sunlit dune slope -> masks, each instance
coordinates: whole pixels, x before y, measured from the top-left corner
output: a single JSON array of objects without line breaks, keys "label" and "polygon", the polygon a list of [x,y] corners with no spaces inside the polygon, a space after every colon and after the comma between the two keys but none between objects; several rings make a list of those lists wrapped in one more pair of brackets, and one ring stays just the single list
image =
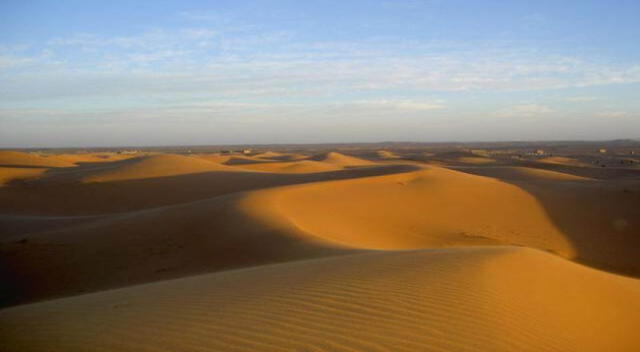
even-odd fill
[{"label": "sunlit dune slope", "polygon": [[385,150],[378,150],[380,151],[376,151],[376,156],[381,159],[397,159],[401,157],[401,156],[393,152]]},{"label": "sunlit dune slope", "polygon": [[74,166],[74,163],[63,158],[58,158],[54,155],[47,155],[47,156],[28,153],[9,151],[0,151],[0,166],[9,167],[67,167]]},{"label": "sunlit dune slope", "polygon": [[242,169],[271,172],[280,173],[312,173],[332,171],[344,169],[342,167],[328,163],[310,160],[299,160],[301,161],[283,162],[259,163],[241,165]]},{"label": "sunlit dune slope", "polygon": [[222,164],[229,160],[232,156],[227,154],[213,153],[201,153],[199,154],[193,154],[190,156],[194,157],[209,161],[220,164]]},{"label": "sunlit dune slope", "polygon": [[141,158],[135,162],[129,163],[119,168],[97,173],[85,178],[84,182],[100,182],[143,179],[148,178],[163,177],[213,171],[234,171],[234,169],[229,167],[195,157],[170,154],[160,154]]},{"label": "sunlit dune slope", "polygon": [[573,166],[579,166],[581,167],[590,166],[589,164],[570,157],[563,157],[558,156],[554,157],[549,157],[543,158],[538,160],[538,162],[550,164],[568,165]]},{"label": "sunlit dune slope", "polygon": [[304,231],[327,240],[358,248],[389,249],[419,248],[465,244],[513,243],[551,250],[568,257],[575,255],[571,244],[548,217],[544,209],[532,195],[515,186],[493,179],[435,167],[410,173],[332,182],[308,184],[258,192],[251,195],[246,201],[265,204],[256,211],[256,216],[261,217],[260,208],[264,214],[263,218],[278,216],[285,217]]},{"label": "sunlit dune slope", "polygon": [[640,342],[636,327],[640,324],[640,282],[587,268],[536,250],[513,247],[477,247],[406,252],[383,252],[304,261],[193,277],[10,308],[0,311],[0,334],[4,347],[12,351],[50,350],[55,351],[427,351],[635,351]]},{"label": "sunlit dune slope", "polygon": [[313,160],[318,161],[338,166],[346,167],[365,166],[374,165],[374,163],[370,161],[350,156],[335,152],[329,152],[329,153],[318,155],[309,159]]},{"label": "sunlit dune slope", "polygon": [[48,168],[27,167],[29,168],[21,167],[0,167],[0,187],[10,183],[15,180],[27,179],[37,177],[43,174]]},{"label": "sunlit dune slope", "polygon": [[127,154],[105,153],[77,153],[73,154],[59,154],[55,155],[56,159],[61,160],[67,161],[71,163],[100,163],[109,162],[128,159],[141,156],[137,154]]}]

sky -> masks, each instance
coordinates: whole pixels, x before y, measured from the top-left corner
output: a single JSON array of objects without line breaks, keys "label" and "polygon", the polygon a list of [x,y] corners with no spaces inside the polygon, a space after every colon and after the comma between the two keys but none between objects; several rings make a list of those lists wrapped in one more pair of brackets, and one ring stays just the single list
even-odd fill
[{"label": "sky", "polygon": [[0,0],[0,148],[363,142],[396,141],[438,142],[460,141],[566,140],[640,138],[640,1],[491,1],[445,0],[237,1],[44,1]]}]

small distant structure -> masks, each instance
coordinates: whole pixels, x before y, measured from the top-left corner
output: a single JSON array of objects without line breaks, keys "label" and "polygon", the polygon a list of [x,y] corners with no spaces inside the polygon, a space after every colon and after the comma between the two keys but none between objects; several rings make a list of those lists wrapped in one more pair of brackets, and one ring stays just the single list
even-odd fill
[{"label": "small distant structure", "polygon": [[122,151],[118,151],[117,154],[127,155],[136,154],[139,152],[136,150],[120,150]]},{"label": "small distant structure", "polygon": [[252,150],[250,149],[243,149],[242,152],[242,154],[247,155],[252,153]]},{"label": "small distant structure", "polygon": [[546,154],[544,150],[542,149],[537,149],[535,152],[536,155],[544,155]]},{"label": "small distant structure", "polygon": [[599,153],[604,154],[608,153],[607,152],[607,149],[604,148],[600,148],[599,151]]}]

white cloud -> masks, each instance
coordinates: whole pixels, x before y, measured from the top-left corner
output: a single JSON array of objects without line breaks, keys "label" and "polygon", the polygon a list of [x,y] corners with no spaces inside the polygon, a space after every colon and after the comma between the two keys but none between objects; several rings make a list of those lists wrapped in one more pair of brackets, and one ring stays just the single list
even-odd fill
[{"label": "white cloud", "polygon": [[548,114],[554,111],[547,106],[536,104],[522,104],[509,107],[500,110],[495,114],[499,117],[534,117]]},{"label": "white cloud", "polygon": [[433,102],[429,102],[409,100],[402,100],[404,99],[396,100],[381,99],[379,100],[367,100],[357,101],[351,105],[369,109],[382,109],[404,111],[419,111],[440,110],[445,108],[441,101]]}]

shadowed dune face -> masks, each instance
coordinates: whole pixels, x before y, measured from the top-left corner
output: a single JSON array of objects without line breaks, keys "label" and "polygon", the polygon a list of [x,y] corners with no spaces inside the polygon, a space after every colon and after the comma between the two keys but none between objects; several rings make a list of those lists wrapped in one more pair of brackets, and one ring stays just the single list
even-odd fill
[{"label": "shadowed dune face", "polygon": [[[38,182],[23,184],[0,188],[0,212],[11,214],[84,215],[123,212],[195,201],[231,193],[292,184],[371,176],[392,173],[406,172],[418,168],[411,165],[381,165],[374,167],[305,174],[292,174],[286,175],[275,173],[246,171],[222,165],[214,165],[210,171],[199,171],[195,173],[148,177],[149,173],[129,171],[138,167],[134,164],[130,169],[131,163],[138,163],[138,160],[125,160],[114,169],[96,176],[94,170],[52,174]],[[175,169],[167,168],[167,173],[172,174]],[[83,183],[87,179],[95,181]]]},{"label": "shadowed dune face", "polygon": [[[238,209],[239,195],[227,195],[185,204],[105,216],[72,218],[64,217],[52,219],[39,230],[31,233],[25,241],[4,242],[1,255],[2,281],[7,283],[0,299],[6,304],[81,293],[183,276],[198,273],[352,252],[308,237],[284,219],[273,218],[269,223],[258,222]],[[4,219],[5,223],[14,224],[22,219]]]},{"label": "shadowed dune face", "polygon": [[634,351],[639,341],[635,327],[640,323],[640,288],[637,281],[579,266],[540,251],[511,247],[470,248],[365,254],[298,262],[194,277],[11,308],[0,311],[0,333],[6,346],[14,350],[50,349],[63,351],[164,351],[187,350],[216,351],[285,351],[290,350],[349,351],[600,351]]},{"label": "shadowed dune face", "polygon": [[601,181],[554,171],[516,167],[497,167],[495,168],[460,168],[469,173],[485,175],[507,182],[532,195],[539,202],[554,225],[572,245],[576,253],[575,260],[604,269],[635,276],[640,273],[640,264],[637,259],[640,246],[640,185],[634,180]]},{"label": "shadowed dune face", "polygon": [[[50,185],[45,182],[24,188],[12,187],[0,191],[0,196],[12,202],[1,203],[13,212],[60,214],[68,216],[29,216],[7,215],[0,217],[3,281],[9,283],[3,302],[20,302],[182,276],[195,273],[342,253],[344,249],[301,233],[284,219],[276,218],[268,227],[249,216],[237,207],[238,192],[254,189],[299,183],[371,176],[415,170],[413,165],[387,165],[376,167],[297,175],[231,171],[221,171],[197,174],[89,183],[74,182]],[[98,214],[90,217],[79,215]]]}]

